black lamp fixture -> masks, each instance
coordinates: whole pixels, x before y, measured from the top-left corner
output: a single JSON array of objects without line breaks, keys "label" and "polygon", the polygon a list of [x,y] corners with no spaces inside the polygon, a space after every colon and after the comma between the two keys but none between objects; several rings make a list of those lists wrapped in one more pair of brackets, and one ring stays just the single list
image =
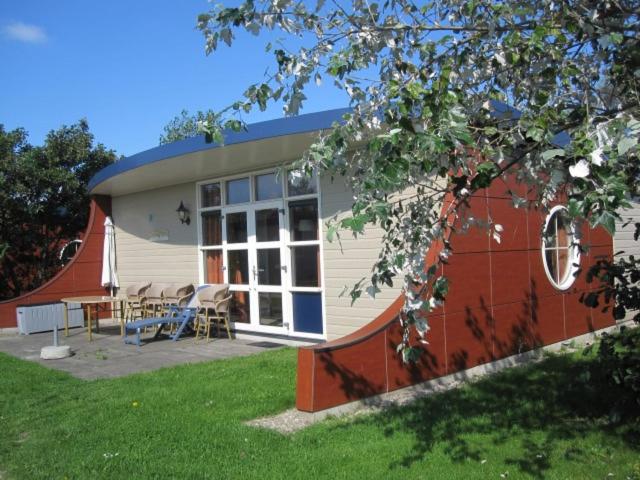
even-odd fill
[{"label": "black lamp fixture", "polygon": [[184,206],[183,201],[182,202],[181,200],[180,205],[176,211],[182,224],[186,224],[189,225],[190,221],[189,210]]}]

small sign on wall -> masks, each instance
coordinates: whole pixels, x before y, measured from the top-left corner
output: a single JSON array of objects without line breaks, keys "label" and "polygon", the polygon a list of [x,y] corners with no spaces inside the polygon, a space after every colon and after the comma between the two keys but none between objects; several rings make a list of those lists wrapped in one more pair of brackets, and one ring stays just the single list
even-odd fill
[{"label": "small sign on wall", "polygon": [[152,242],[165,242],[169,240],[168,230],[156,230],[152,231],[150,236],[148,240]]}]

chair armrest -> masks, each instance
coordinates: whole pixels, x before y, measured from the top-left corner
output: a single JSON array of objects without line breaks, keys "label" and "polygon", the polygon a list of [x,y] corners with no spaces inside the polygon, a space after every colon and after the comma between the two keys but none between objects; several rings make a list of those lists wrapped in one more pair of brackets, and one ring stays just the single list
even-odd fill
[{"label": "chair armrest", "polygon": [[185,295],[177,298],[177,303],[179,306],[182,301],[185,301],[191,298],[193,294],[192,293],[190,294]]},{"label": "chair armrest", "polygon": [[225,298],[214,303],[214,309],[217,311],[219,305],[225,303],[229,302],[233,297],[233,295],[229,295],[229,296]]}]

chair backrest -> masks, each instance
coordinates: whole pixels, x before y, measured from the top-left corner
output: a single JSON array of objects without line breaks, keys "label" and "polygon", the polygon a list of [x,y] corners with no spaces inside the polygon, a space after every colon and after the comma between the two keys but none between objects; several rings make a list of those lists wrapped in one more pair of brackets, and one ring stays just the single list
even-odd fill
[{"label": "chair backrest", "polygon": [[226,294],[216,301],[215,308],[215,309],[218,314],[222,313],[226,313],[229,309],[230,303],[232,299],[231,292],[227,291]]},{"label": "chair backrest", "polygon": [[163,291],[163,295],[165,303],[173,305],[184,306],[188,303],[190,297],[194,292],[194,288],[193,284],[182,284],[174,283],[167,286]]},{"label": "chair backrest", "polygon": [[144,295],[145,291],[151,286],[151,282],[138,282],[133,284],[132,284],[126,288],[126,295],[127,299],[132,300],[137,300]]},{"label": "chair backrest", "polygon": [[138,291],[138,284],[132,284],[127,287],[125,291],[127,297],[131,297],[137,295]]},{"label": "chair backrest", "polygon": [[147,298],[147,302],[157,302],[161,301],[163,295],[164,289],[169,285],[161,283],[154,283],[145,291],[145,297]]},{"label": "chair backrest", "polygon": [[193,296],[190,299],[186,306],[186,308],[199,308],[200,306],[199,300],[198,296],[201,291],[206,289],[210,287],[210,285],[201,285],[197,287],[195,287],[195,291]]},{"label": "chair backrest", "polygon": [[225,298],[229,295],[229,284],[213,284],[206,287],[198,291],[197,295],[198,303],[201,307],[208,308],[214,308],[216,304]]},{"label": "chair backrest", "polygon": [[136,285],[140,288],[138,288],[138,297],[140,297],[144,296],[146,292],[151,286],[151,282],[141,282]]}]

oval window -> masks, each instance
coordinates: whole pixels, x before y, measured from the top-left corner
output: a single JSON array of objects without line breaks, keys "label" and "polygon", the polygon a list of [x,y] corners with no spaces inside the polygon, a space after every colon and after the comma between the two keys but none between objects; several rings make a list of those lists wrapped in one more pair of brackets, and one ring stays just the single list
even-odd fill
[{"label": "oval window", "polygon": [[579,267],[580,257],[579,240],[576,234],[575,223],[570,220],[565,207],[556,205],[550,212],[545,223],[542,242],[542,259],[548,279],[557,289],[563,290],[569,288],[575,280]]}]

